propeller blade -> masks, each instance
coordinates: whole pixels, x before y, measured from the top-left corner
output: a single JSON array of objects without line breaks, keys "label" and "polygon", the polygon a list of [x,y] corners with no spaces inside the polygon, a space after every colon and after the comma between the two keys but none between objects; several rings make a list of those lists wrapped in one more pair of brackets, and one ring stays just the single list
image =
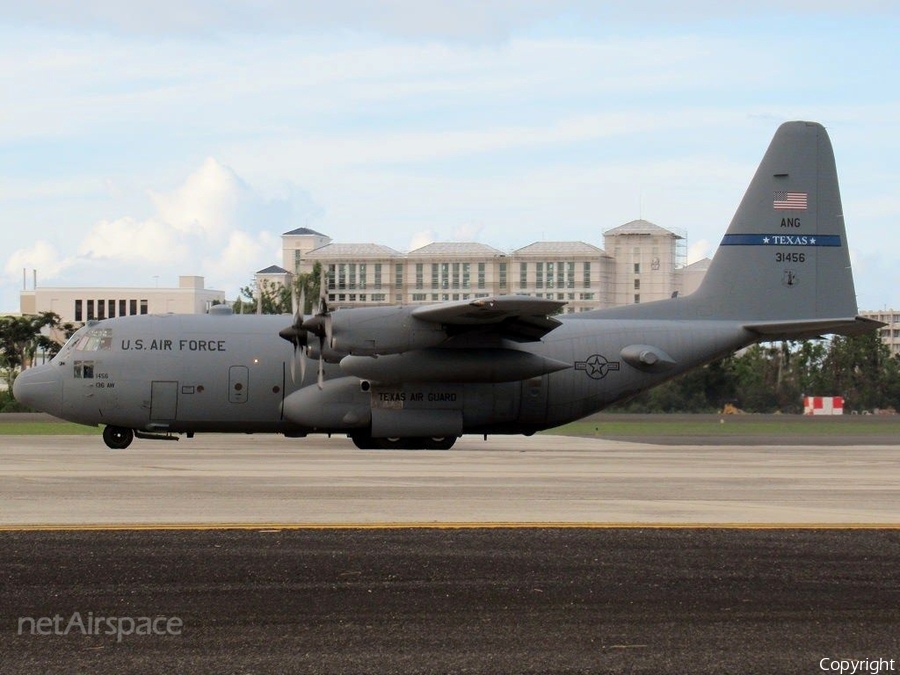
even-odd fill
[{"label": "propeller blade", "polygon": [[293,355],[291,360],[290,369],[292,383],[296,383],[296,372],[297,350],[297,346],[295,343]]},{"label": "propeller blade", "polygon": [[324,340],[320,338],[320,349],[318,369],[318,375],[317,382],[319,390],[323,389],[324,381]]}]

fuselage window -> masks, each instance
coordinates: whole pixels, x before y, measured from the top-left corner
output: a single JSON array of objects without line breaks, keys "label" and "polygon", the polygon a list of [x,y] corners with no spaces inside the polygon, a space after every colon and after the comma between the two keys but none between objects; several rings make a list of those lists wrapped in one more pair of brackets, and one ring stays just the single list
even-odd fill
[{"label": "fuselage window", "polygon": [[94,379],[94,361],[74,361],[74,377],[77,379]]}]

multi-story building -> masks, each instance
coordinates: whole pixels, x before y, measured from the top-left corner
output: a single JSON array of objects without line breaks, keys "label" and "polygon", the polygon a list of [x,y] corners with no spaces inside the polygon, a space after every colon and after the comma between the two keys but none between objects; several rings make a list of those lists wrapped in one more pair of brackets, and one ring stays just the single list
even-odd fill
[{"label": "multi-story building", "polygon": [[605,232],[606,251],[586,242],[537,242],[508,253],[484,244],[469,242],[443,242],[430,244],[405,254],[379,244],[335,244],[328,236],[305,227],[283,234],[284,270],[295,273],[309,273],[317,262],[324,266],[327,278],[329,301],[339,306],[355,306],[377,304],[410,304],[462,300],[493,295],[520,294],[566,301],[565,312],[575,312],[667,298],[676,292],[685,292],[686,285],[696,286],[696,271],[689,281],[683,273],[685,260],[683,236],[643,220],[637,220]]},{"label": "multi-story building", "polygon": [[204,278],[199,276],[180,276],[178,288],[152,287],[148,288],[54,287],[37,286],[31,290],[20,291],[20,309],[22,314],[35,314],[47,311],[55,312],[63,322],[81,323],[89,321],[128,315],[166,313],[204,313],[214,304],[223,303],[225,299],[224,291],[205,288]]},{"label": "multi-story building", "polygon": [[866,318],[882,322],[887,325],[885,325],[879,329],[879,334],[882,340],[889,348],[892,355],[896,355],[900,354],[900,310],[886,309],[878,311],[861,311],[860,315]]}]

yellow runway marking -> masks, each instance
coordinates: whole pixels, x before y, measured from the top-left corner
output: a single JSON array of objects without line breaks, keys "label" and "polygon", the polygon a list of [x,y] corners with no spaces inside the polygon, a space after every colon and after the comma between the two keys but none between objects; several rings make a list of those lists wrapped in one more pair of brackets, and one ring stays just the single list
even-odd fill
[{"label": "yellow runway marking", "polygon": [[729,530],[900,530],[900,523],[728,523],[662,523],[542,522],[390,522],[368,523],[148,523],[80,524],[46,524],[0,525],[0,532],[69,532],[92,531],[207,531],[220,530],[243,531],[328,530],[419,530],[488,529],[586,529],[631,530],[635,529],[706,530],[718,529]]}]

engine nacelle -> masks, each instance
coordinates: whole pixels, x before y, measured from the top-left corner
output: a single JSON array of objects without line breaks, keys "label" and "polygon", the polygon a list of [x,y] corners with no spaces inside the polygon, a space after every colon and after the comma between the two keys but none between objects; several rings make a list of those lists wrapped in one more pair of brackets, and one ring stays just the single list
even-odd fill
[{"label": "engine nacelle", "polygon": [[331,349],[337,353],[369,356],[374,355],[395,354],[435,346],[445,341],[448,336],[445,330],[438,324],[417,319],[411,315],[413,307],[382,307],[356,308],[347,312],[336,311],[330,315],[331,327]]},{"label": "engine nacelle", "polygon": [[306,428],[321,431],[335,431],[359,429],[368,427],[371,422],[371,410],[370,395],[361,391],[358,379],[349,376],[325,381],[321,389],[314,385],[308,386],[293,393],[286,397],[283,404],[283,414],[285,418]]}]

